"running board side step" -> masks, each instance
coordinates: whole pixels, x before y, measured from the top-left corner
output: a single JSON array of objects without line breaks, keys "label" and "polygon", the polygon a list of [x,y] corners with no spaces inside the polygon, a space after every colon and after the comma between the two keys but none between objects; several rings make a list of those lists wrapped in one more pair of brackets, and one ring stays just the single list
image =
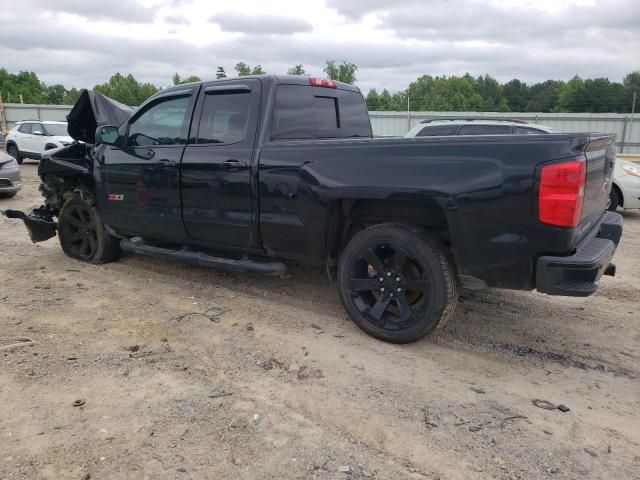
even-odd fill
[{"label": "running board side step", "polygon": [[240,260],[211,256],[203,252],[194,251],[186,248],[179,250],[175,250],[148,245],[141,241],[133,241],[126,238],[121,240],[120,245],[122,249],[127,252],[163,258],[201,266],[213,268],[226,271],[252,273],[267,275],[280,275],[285,273],[287,268],[283,262],[250,260],[246,255]]}]

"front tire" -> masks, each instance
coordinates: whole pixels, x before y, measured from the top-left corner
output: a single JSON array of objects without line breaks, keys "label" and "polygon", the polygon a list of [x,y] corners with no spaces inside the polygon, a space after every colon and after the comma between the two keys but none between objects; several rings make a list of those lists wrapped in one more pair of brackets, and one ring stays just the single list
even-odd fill
[{"label": "front tire", "polygon": [[11,156],[15,158],[18,164],[22,164],[23,159],[21,154],[16,144],[12,143],[8,145],[7,146],[7,153]]},{"label": "front tire", "polygon": [[457,303],[459,286],[454,262],[441,243],[423,230],[405,225],[388,223],[367,228],[354,236],[342,253],[338,268],[338,284],[341,301],[354,322],[364,331],[378,339],[394,343],[407,343],[416,341],[442,328],[453,312]]},{"label": "front tire", "polygon": [[612,187],[610,194],[610,199],[609,204],[607,209],[610,211],[616,211],[618,207],[621,203],[620,195],[616,187]]},{"label": "front tire", "polygon": [[75,195],[66,202],[60,212],[58,224],[58,234],[61,247],[67,256],[92,264],[101,264],[117,260],[121,253],[118,239],[108,234],[99,214],[93,205],[88,202],[79,195]]}]

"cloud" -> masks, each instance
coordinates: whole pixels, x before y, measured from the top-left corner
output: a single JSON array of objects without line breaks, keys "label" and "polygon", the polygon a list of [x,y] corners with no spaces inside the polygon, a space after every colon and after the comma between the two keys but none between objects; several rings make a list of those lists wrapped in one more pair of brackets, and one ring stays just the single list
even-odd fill
[{"label": "cloud", "polygon": [[163,20],[167,23],[174,25],[189,25],[190,21],[186,18],[184,16],[178,15],[168,15],[163,18]]},{"label": "cloud", "polygon": [[56,14],[64,13],[76,15],[93,20],[99,20],[116,21],[126,23],[153,23],[156,9],[152,7],[147,7],[140,4],[134,0],[109,2],[102,0],[57,0],[53,2],[46,0],[27,0],[26,5],[32,8],[33,11],[41,13],[46,12]]},{"label": "cloud", "polygon": [[[640,49],[640,11],[631,0],[597,0],[594,5],[566,7],[547,12],[528,6],[509,7],[486,0],[449,2],[434,0],[427,9],[422,1],[408,0],[359,2],[343,0],[337,5],[354,17],[345,21],[321,5],[326,15],[314,14],[314,26],[300,19],[269,15],[248,16],[240,13],[217,13],[212,19],[223,31],[241,33],[237,36],[219,32],[206,20],[214,11],[208,11],[199,18],[194,13],[196,5],[186,0],[180,10],[168,5],[167,0],[158,8],[154,22],[131,29],[128,24],[132,19],[117,21],[109,30],[89,19],[83,22],[50,20],[50,12],[31,10],[36,0],[24,0],[13,9],[0,11],[0,57],[9,71],[33,70],[48,84],[61,83],[70,87],[89,87],[104,82],[115,72],[131,73],[139,80],[167,86],[174,72],[213,79],[217,66],[223,65],[230,76],[234,65],[241,60],[250,65],[261,64],[268,73],[281,73],[301,62],[309,73],[320,76],[326,59],[345,60],[358,64],[358,85],[366,92],[369,88],[401,90],[421,75],[460,75],[468,72],[475,76],[488,73],[504,82],[514,77],[530,82],[550,79],[567,79],[576,74],[586,77],[606,77],[620,82],[623,75],[639,68],[637,53]],[[190,22],[189,27],[167,35],[168,24],[179,25],[184,21]],[[286,35],[295,34],[295,41],[287,41]],[[30,14],[33,21],[19,22]]]},{"label": "cloud", "polygon": [[260,34],[272,34],[287,35],[300,32],[309,32],[313,30],[313,26],[309,22],[297,18],[266,15],[255,16],[232,12],[224,12],[211,16],[210,22],[218,24],[222,31],[239,33]]}]

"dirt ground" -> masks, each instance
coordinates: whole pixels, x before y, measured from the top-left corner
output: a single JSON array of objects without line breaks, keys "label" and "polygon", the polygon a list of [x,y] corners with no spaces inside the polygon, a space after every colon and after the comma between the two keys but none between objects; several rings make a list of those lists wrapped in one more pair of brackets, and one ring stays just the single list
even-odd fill
[{"label": "dirt ground", "polygon": [[[587,299],[552,297],[530,292],[499,291],[463,292],[456,314],[440,336],[404,346],[386,344],[366,336],[349,321],[332,286],[321,271],[291,267],[289,279],[227,274],[133,255],[104,266],[85,265],[63,255],[56,239],[33,245],[20,221],[0,218],[0,348],[27,337],[37,344],[0,350],[0,479],[575,479],[640,479],[640,212],[626,212],[624,236],[616,257],[618,276],[603,278],[598,293]],[[40,203],[35,163],[23,164],[24,190],[12,200],[0,200],[0,208],[27,208]],[[534,405],[535,398],[567,406],[570,411],[548,410]]]}]

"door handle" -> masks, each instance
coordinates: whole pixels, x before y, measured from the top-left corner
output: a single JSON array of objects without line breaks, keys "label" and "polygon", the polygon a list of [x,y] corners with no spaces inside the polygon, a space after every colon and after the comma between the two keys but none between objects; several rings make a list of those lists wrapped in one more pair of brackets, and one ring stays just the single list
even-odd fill
[{"label": "door handle", "polygon": [[229,159],[231,160],[227,160],[221,164],[223,169],[236,169],[243,168],[247,167],[247,163],[233,159]]},{"label": "door handle", "polygon": [[178,164],[174,161],[169,160],[167,159],[162,159],[158,162],[164,167],[174,167]]}]

